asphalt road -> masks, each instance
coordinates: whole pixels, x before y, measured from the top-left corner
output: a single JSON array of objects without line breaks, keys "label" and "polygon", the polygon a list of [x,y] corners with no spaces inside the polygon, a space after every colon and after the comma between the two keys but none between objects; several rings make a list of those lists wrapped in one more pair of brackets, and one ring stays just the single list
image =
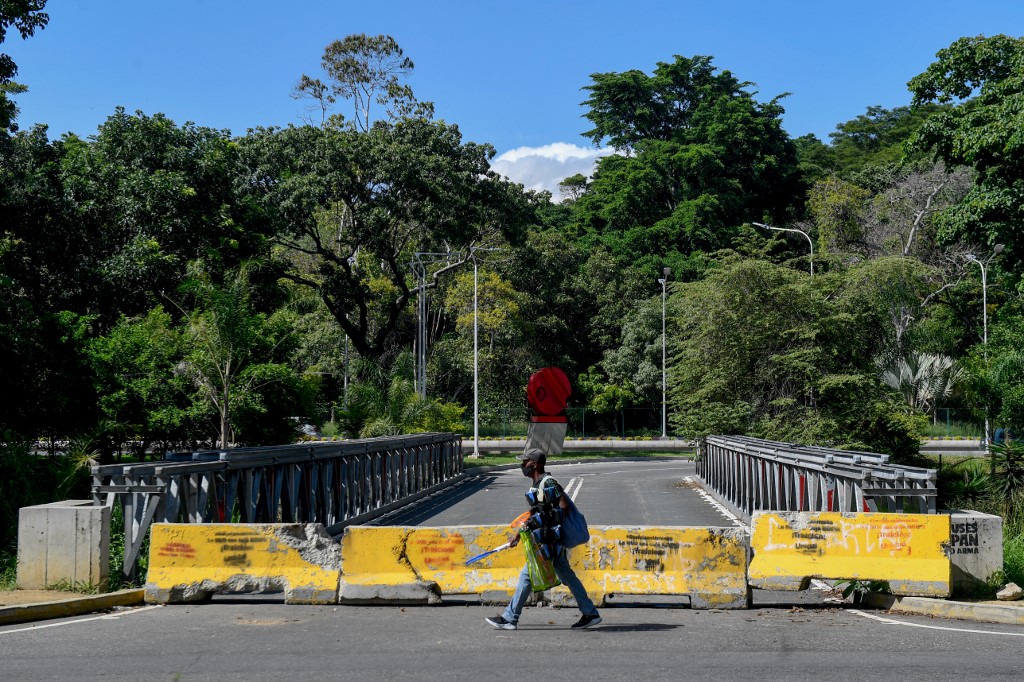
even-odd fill
[{"label": "asphalt road", "polygon": [[[563,463],[549,465],[548,471],[571,495],[590,525],[691,526],[732,526],[736,522],[717,505],[712,504],[697,486],[688,484],[686,479],[696,474],[695,464],[690,459],[645,457],[634,461]],[[437,526],[506,524],[528,508],[524,495],[531,484],[517,468],[479,474],[439,494],[374,521],[375,525],[408,525]]]},{"label": "asphalt road", "polygon": [[[755,591],[753,610],[703,611],[656,598],[616,601],[602,609],[603,623],[585,632],[568,629],[578,616],[576,609],[527,608],[517,632],[494,630],[482,620],[501,608],[451,600],[438,607],[296,606],[266,596],[218,597],[210,604],[142,607],[105,615],[0,627],[0,680],[371,680],[728,680],[737,682],[775,680],[852,680],[887,679],[941,681],[1020,679],[1024,627],[970,623],[911,616],[891,616],[827,604],[824,592],[778,593]],[[572,492],[591,525],[732,525],[729,520],[684,481],[694,473],[691,461],[645,459],[641,461],[552,466],[551,473]],[[505,524],[526,507],[522,494],[529,485],[517,470],[484,474],[380,522],[428,525]]]},{"label": "asphalt road", "polygon": [[527,608],[519,631],[495,631],[482,620],[497,609],[473,604],[420,607],[293,606],[251,599],[217,600],[207,605],[147,607],[104,616],[0,628],[0,680],[293,680],[728,680],[733,682],[776,680],[889,680],[1019,680],[1024,627],[971,624],[916,617],[886,616],[822,606],[793,607],[784,602],[750,611],[697,611],[684,608],[604,608],[604,623],[588,631],[573,631],[568,628],[578,615],[575,609]]}]

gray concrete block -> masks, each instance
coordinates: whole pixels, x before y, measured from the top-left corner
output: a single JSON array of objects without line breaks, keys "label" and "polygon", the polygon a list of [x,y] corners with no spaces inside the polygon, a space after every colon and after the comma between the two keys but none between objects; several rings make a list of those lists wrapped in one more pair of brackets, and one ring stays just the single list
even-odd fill
[{"label": "gray concrete block", "polygon": [[91,500],[67,500],[43,505],[21,508],[19,512],[17,581],[21,589],[44,589],[62,582],[71,585],[86,585],[106,592],[109,569],[109,545],[110,507],[94,506]]},{"label": "gray concrete block", "polygon": [[947,510],[942,512],[950,515],[950,540],[947,551],[952,567],[952,589],[954,595],[971,595],[987,589],[995,573],[1003,569],[1003,538],[1001,517],[969,510]]},{"label": "gray concrete block", "polygon": [[342,604],[398,604],[421,605],[438,605],[442,603],[440,587],[435,583],[420,581],[403,584],[355,584],[347,583],[342,579],[339,591],[338,602]]}]

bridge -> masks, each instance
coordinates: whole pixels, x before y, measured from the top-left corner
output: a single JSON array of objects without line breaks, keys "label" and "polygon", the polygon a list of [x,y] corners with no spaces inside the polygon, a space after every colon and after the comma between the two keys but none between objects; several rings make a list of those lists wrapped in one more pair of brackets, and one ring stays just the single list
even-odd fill
[{"label": "bridge", "polygon": [[[410,601],[438,604],[444,597],[487,596],[510,591],[519,567],[517,553],[506,552],[468,570],[464,560],[501,543],[509,522],[524,506],[518,472],[463,469],[462,442],[456,434],[424,434],[415,436],[270,448],[179,453],[162,462],[94,468],[94,503],[75,512],[96,515],[99,526],[119,502],[125,523],[125,574],[131,576],[150,536],[148,595],[157,602],[203,599],[218,591],[283,589],[288,602]],[[936,514],[936,472],[893,465],[885,455],[803,447],[739,437],[711,437],[702,441],[697,460],[644,458],[638,461],[556,465],[552,468],[589,516],[593,542],[574,552],[577,568],[603,600],[622,593],[685,596],[694,605],[742,608],[750,603],[750,587],[805,588],[811,578],[889,581],[898,594],[949,595],[956,586],[953,578],[984,581],[992,571],[992,551],[981,552],[979,537],[998,534],[992,520],[972,515]],[[102,547],[76,549],[73,555],[95,557],[88,565],[103,569]],[[48,507],[38,526],[48,528],[58,511]],[[62,553],[52,547],[43,552],[48,562]],[[39,536],[29,527],[21,537]],[[23,560],[26,570],[38,562]]]},{"label": "bridge", "polygon": [[[495,608],[446,594],[443,603],[461,608],[412,608],[390,604],[358,606],[282,604],[276,595],[214,595],[207,604],[157,605],[37,626],[0,626],[0,658],[9,679],[245,679],[316,678],[409,680],[523,677],[572,668],[572,675],[589,679],[706,679],[745,680],[811,678],[857,679],[899,671],[904,678],[938,680],[964,675],[995,679],[1015,669],[1022,627],[948,622],[838,608],[833,592],[797,591],[754,589],[751,610],[699,610],[661,596],[619,595],[604,605],[604,623],[586,634],[567,629],[577,615],[556,609],[528,608],[516,634],[492,630],[482,620]],[[244,467],[242,454],[196,453],[144,470],[97,471],[96,491],[101,503],[125,504],[130,527],[148,518],[160,528],[204,528],[198,521],[252,518],[252,524],[216,523],[208,528],[258,528],[271,516],[294,521],[276,525],[312,527],[307,513],[322,525],[373,530],[408,529],[410,533],[475,526],[502,528],[522,509],[526,481],[516,469],[458,468],[442,434],[421,438],[247,455],[253,467]],[[769,513],[776,530],[795,514],[818,514],[814,531],[827,543],[827,513],[850,517],[855,512],[810,511],[827,500],[828,481],[811,496],[810,471],[823,463],[810,461],[804,470],[778,452],[752,452],[763,444],[745,443],[750,453],[733,450],[718,455],[735,458],[732,471],[754,473],[763,460],[765,476],[738,476],[710,485],[717,458],[703,451],[701,459],[653,457],[551,465],[550,470],[575,498],[593,528],[681,526],[736,529],[746,499],[807,510]],[[845,500],[858,504],[877,489],[864,476],[851,483]],[[302,535],[308,560],[317,534]],[[907,488],[907,498],[928,497],[927,490]],[[754,536],[762,510],[754,509],[750,529]],[[234,535],[237,547],[247,547],[244,535]],[[917,519],[940,514],[900,514]]]}]

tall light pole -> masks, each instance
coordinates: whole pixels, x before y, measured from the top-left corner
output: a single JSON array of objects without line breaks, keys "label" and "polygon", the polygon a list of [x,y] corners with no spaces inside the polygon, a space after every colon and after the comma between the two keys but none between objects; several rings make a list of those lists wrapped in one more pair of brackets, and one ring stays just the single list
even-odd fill
[{"label": "tall light pole", "polygon": [[473,299],[474,321],[473,325],[474,377],[473,385],[474,391],[474,434],[473,457],[479,457],[479,421],[478,398],[478,266],[476,256],[477,251],[493,252],[500,250],[496,248],[487,248],[472,246],[470,250],[470,257],[473,261],[474,283],[474,295]]},{"label": "tall light pole", "polygon": [[426,277],[428,265],[444,260],[450,263],[452,252],[415,252],[410,265],[417,280],[418,302],[418,325],[417,329],[415,386],[418,394],[421,398],[426,398],[427,324],[428,308],[426,294]]},{"label": "tall light pole", "polygon": [[[986,369],[988,372],[987,343],[987,264],[1004,249],[1004,244],[995,244],[992,254],[986,261],[982,261],[973,254],[966,254],[967,260],[978,265],[982,275],[983,297],[983,357]],[[989,406],[986,398],[985,410],[984,439],[986,452],[990,453],[990,423]],[[995,465],[994,458],[990,457],[991,463],[991,468],[994,474]]]},{"label": "tall light pole", "polygon": [[771,230],[798,233],[803,235],[808,240],[810,248],[810,275],[812,278],[814,273],[813,266],[813,242],[810,236],[804,231],[794,228],[782,228],[770,226],[762,223],[754,222],[753,225]]},{"label": "tall light pole", "polygon": [[663,278],[659,278],[658,282],[662,285],[662,394],[662,438],[667,439],[667,403],[666,399],[667,389],[666,354],[666,287],[668,278],[671,274],[671,268],[663,267]]}]

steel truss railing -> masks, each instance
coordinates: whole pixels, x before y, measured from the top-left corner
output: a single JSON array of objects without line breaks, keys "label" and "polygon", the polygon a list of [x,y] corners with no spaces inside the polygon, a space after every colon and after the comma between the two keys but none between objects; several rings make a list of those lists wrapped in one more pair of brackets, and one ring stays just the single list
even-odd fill
[{"label": "steel truss railing", "polygon": [[708,436],[698,444],[697,473],[718,499],[749,524],[753,511],[880,511],[918,513],[935,513],[937,497],[937,470],[890,464],[888,455],[790,444],[738,436]]},{"label": "steel truss railing", "polygon": [[323,524],[329,533],[337,534],[347,525],[361,521],[460,475],[463,471],[461,436],[449,433],[432,433],[404,436],[284,446],[170,453],[165,460],[153,463],[93,466],[93,503],[113,505],[116,499],[122,504],[125,526],[124,575],[132,575],[150,527],[153,522],[190,523],[232,522],[237,523],[293,522]]}]

